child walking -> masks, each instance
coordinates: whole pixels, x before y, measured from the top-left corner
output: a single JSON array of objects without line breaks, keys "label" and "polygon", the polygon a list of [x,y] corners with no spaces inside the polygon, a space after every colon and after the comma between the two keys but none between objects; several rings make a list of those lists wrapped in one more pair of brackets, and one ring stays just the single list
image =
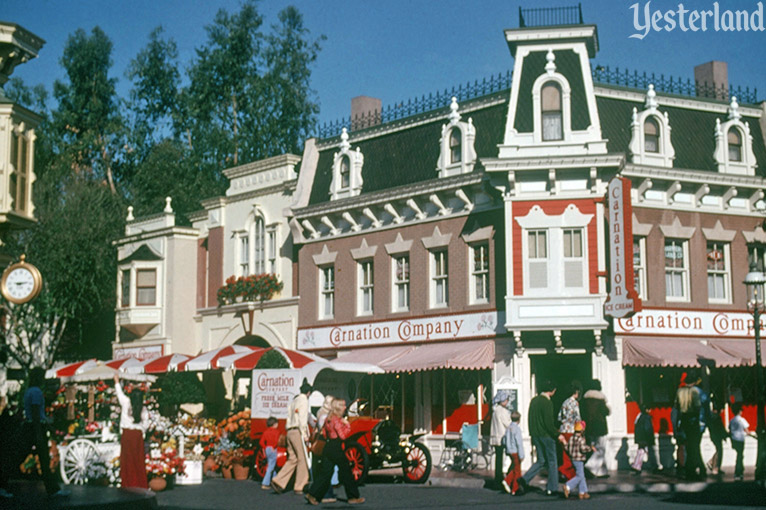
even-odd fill
[{"label": "child walking", "polygon": [[270,484],[277,460],[277,450],[280,433],[278,429],[278,420],[274,417],[269,417],[266,422],[267,428],[262,435],[259,443],[261,448],[263,448],[267,459],[267,469],[262,481],[261,489],[265,490],[270,490]]},{"label": "child walking", "polygon": [[502,482],[505,492],[515,495],[518,490],[518,480],[521,476],[521,462],[525,456],[522,438],[522,431],[519,422],[522,415],[517,411],[511,412],[511,423],[507,428],[505,435],[505,440],[506,452],[511,458],[511,465],[507,475]]},{"label": "child walking", "polygon": [[567,448],[576,472],[575,476],[568,480],[564,486],[564,497],[568,498],[572,490],[576,485],[578,487],[579,499],[590,499],[584,471],[584,463],[586,459],[586,454],[593,449],[587,444],[583,435],[585,428],[585,421],[577,421],[574,427],[574,433],[568,442]]}]

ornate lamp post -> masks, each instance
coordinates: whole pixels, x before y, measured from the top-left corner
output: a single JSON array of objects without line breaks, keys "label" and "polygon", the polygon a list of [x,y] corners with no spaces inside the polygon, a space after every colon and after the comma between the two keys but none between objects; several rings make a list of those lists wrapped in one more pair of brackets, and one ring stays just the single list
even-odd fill
[{"label": "ornate lamp post", "polygon": [[746,276],[744,282],[748,290],[748,309],[753,313],[754,325],[755,349],[756,390],[757,406],[757,425],[756,429],[757,441],[757,453],[755,479],[762,482],[766,479],[766,424],[764,420],[764,413],[765,405],[764,401],[763,370],[761,363],[760,324],[760,318],[764,308],[764,284],[766,284],[766,275],[757,268],[756,264],[751,264],[749,272]]}]

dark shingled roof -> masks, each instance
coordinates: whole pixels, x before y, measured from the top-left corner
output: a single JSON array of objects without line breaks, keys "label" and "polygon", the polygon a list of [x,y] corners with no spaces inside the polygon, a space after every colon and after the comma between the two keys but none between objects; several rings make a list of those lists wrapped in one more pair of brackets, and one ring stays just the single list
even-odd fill
[{"label": "dark shingled roof", "polygon": [[[375,192],[399,186],[412,184],[438,178],[437,166],[440,150],[441,127],[448,121],[442,118],[421,125],[365,140],[358,143],[351,143],[352,151],[359,147],[364,157],[362,194]],[[507,101],[464,114],[460,120],[466,121],[471,117],[476,130],[475,148],[478,158],[487,157],[497,157],[498,152],[497,145],[502,143],[505,129],[505,120],[507,113]],[[310,200],[311,205],[328,201],[332,174],[333,155],[338,151],[337,145],[320,152]],[[499,97],[508,98],[509,90],[498,92]]]},{"label": "dark shingled roof", "polygon": [[[566,78],[571,88],[571,118],[573,130],[585,130],[591,124],[588,110],[582,73],[579,56],[571,50],[554,51],[556,70]],[[533,131],[533,120],[532,87],[534,83],[544,72],[547,61],[545,52],[531,52],[524,58],[519,89],[519,95],[514,126],[518,133],[529,133]]]},{"label": "dark shingled roof", "polygon": [[[668,113],[671,130],[671,140],[675,153],[674,168],[708,171],[718,171],[713,156],[715,149],[715,127],[717,118],[723,122],[728,119],[726,115],[684,108],[660,106],[659,111]],[[609,152],[622,152],[627,154],[631,136],[632,111],[634,107],[640,111],[644,109],[644,102],[635,102],[619,99],[597,97],[597,102],[603,135],[608,141],[607,145]],[[753,150],[759,166],[755,174],[763,176],[766,172],[766,148],[760,124],[757,118],[743,116],[742,121],[748,123],[753,141]]]}]

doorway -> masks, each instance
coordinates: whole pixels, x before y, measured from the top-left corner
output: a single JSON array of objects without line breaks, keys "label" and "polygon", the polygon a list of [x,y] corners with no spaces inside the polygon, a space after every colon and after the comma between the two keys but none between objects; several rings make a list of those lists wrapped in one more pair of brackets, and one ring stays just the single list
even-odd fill
[{"label": "doorway", "polygon": [[538,385],[546,380],[551,380],[558,389],[552,399],[555,414],[565,399],[570,396],[570,384],[573,380],[577,380],[584,385],[592,379],[592,364],[590,354],[562,354],[549,354],[545,355],[530,355],[533,389],[533,395],[538,394]]}]

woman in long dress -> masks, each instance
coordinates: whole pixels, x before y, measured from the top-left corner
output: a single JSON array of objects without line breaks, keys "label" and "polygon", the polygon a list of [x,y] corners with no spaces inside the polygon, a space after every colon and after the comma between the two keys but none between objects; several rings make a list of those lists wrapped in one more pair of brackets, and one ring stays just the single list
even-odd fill
[{"label": "woman in long dress", "polygon": [[121,408],[120,418],[121,440],[120,467],[121,483],[122,487],[148,488],[144,444],[144,435],[149,422],[148,410],[144,407],[144,397],[143,392],[134,389],[128,397],[123,391],[117,374],[114,378],[117,397]]}]

